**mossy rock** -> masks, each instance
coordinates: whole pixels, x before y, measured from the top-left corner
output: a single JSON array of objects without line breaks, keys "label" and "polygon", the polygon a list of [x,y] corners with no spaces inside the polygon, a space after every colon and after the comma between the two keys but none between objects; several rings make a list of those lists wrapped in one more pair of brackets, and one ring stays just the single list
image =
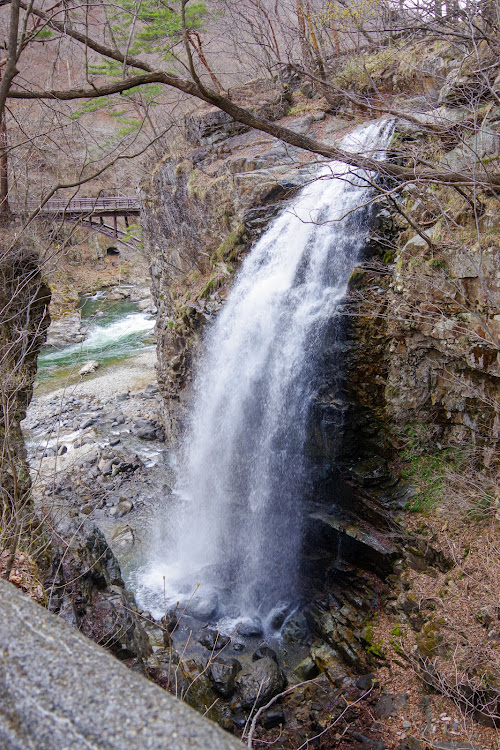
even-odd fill
[{"label": "mossy rock", "polygon": [[433,620],[425,622],[420,632],[416,636],[416,643],[420,656],[428,658],[434,658],[439,655],[445,656],[447,650],[444,637],[441,631],[442,622]]}]

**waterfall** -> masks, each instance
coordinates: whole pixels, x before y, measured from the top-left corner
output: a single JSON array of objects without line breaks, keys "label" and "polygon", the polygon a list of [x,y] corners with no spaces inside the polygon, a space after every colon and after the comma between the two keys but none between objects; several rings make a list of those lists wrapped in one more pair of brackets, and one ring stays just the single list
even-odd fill
[{"label": "waterfall", "polygon": [[[302,502],[307,473],[304,451],[317,364],[328,325],[346,291],[348,278],[358,259],[368,233],[370,208],[365,205],[373,192],[362,172],[336,162],[321,167],[316,179],[288,204],[245,258],[226,303],[205,336],[203,353],[197,368],[189,423],[180,453],[176,508],[168,507],[168,525],[147,573],[143,577],[144,586],[163,588],[162,577],[166,576],[167,597],[185,598],[200,584],[198,595],[209,602],[203,615],[262,618],[294,601],[301,540]],[[358,128],[342,140],[341,148],[381,158],[393,128],[389,121],[380,121]]]}]

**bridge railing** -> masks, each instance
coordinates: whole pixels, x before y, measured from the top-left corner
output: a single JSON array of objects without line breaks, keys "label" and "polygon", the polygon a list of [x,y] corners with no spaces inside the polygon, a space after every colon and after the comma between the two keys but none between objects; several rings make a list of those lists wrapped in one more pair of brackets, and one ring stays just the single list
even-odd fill
[{"label": "bridge railing", "polygon": [[[95,212],[101,213],[105,211],[114,212],[122,212],[127,211],[138,212],[140,208],[139,200],[135,197],[111,196],[113,197],[83,198],[74,198],[70,200],[62,199],[49,199],[40,209],[40,213],[65,214],[91,214]],[[21,204],[17,204],[13,206],[14,212],[26,211],[31,213],[40,207],[40,202],[31,200]]]}]

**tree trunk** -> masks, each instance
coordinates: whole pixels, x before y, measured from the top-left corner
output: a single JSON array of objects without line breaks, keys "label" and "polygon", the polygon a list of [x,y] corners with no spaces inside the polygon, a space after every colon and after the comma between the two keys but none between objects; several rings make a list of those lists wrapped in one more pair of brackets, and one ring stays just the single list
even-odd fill
[{"label": "tree trunk", "polygon": [[5,117],[5,111],[0,120],[0,221],[4,221],[8,219],[10,212],[8,201],[8,170],[7,139],[7,131]]}]

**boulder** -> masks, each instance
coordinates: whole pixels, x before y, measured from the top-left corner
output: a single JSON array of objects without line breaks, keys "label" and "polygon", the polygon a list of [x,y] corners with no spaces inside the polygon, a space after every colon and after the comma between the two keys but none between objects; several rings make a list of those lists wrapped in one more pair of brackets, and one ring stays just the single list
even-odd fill
[{"label": "boulder", "polygon": [[243,706],[250,708],[255,705],[260,706],[264,705],[274,696],[283,691],[286,685],[286,679],[284,674],[274,660],[268,657],[264,657],[246,667],[241,671],[236,679],[236,688],[241,702]]},{"label": "boulder", "polygon": [[92,360],[85,363],[80,369],[78,373],[79,376],[84,376],[93,372],[99,368],[99,362],[95,360]]},{"label": "boulder", "polygon": [[229,637],[212,628],[208,628],[202,632],[198,640],[199,643],[206,648],[212,651],[216,651],[225,647],[230,641]]},{"label": "boulder", "polygon": [[135,541],[134,533],[132,529],[129,525],[125,524],[121,524],[114,530],[111,537],[113,543],[115,547],[122,549],[133,546]]},{"label": "boulder", "polygon": [[278,665],[278,658],[276,652],[271,648],[265,644],[263,644],[252,654],[252,661],[256,661],[263,658],[267,657],[273,659]]},{"label": "boulder", "polygon": [[233,694],[235,690],[235,679],[237,675],[241,670],[241,665],[237,659],[225,659],[217,658],[210,666],[209,671],[209,676],[213,687],[216,692],[224,698],[230,698]]}]

